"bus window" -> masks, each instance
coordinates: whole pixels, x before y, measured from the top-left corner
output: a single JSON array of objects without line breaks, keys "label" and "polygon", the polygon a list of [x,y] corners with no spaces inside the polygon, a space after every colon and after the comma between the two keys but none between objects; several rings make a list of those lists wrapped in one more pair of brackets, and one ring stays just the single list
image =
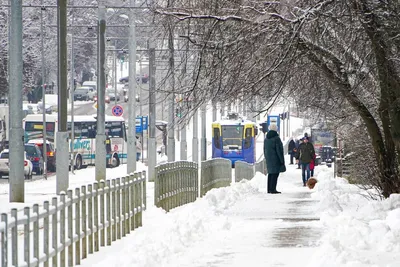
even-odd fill
[{"label": "bus window", "polygon": [[108,133],[110,137],[118,137],[123,138],[124,136],[123,131],[123,127],[122,122],[118,122],[119,121],[115,122],[106,122],[106,126],[105,127],[106,133]]},{"label": "bus window", "polygon": [[220,133],[219,128],[214,128],[214,143],[216,148],[219,149],[221,148],[220,139]]},{"label": "bus window", "polygon": [[244,147],[246,149],[250,148],[251,144],[252,136],[252,130],[251,128],[247,128],[245,132],[245,136]]}]

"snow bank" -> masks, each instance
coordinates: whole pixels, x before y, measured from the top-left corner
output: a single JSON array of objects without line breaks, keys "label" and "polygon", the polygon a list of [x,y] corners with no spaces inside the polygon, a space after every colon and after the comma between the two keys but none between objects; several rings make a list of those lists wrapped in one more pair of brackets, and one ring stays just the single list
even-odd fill
[{"label": "snow bank", "polygon": [[365,191],[361,190],[357,186],[348,184],[346,180],[341,178],[334,179],[322,174],[316,188],[316,192],[311,196],[320,201],[315,210],[320,213],[322,223],[327,227],[328,231],[326,235],[321,239],[321,245],[313,256],[310,267],[329,266],[399,266],[400,262],[400,195],[394,194],[388,199],[380,201],[375,201],[368,198]]}]

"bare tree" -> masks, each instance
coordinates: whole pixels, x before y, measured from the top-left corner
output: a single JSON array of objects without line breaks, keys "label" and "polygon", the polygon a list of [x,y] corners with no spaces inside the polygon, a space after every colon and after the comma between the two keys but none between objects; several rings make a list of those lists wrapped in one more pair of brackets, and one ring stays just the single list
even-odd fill
[{"label": "bare tree", "polygon": [[177,8],[166,8],[161,1],[154,8],[154,12],[163,15],[175,17],[177,25],[187,20],[202,24],[203,28],[188,32],[184,37],[188,39],[193,47],[201,50],[199,54],[201,61],[198,79],[212,91],[211,97],[236,98],[242,96],[262,96],[268,104],[283,95],[289,95],[301,102],[302,106],[325,112],[324,117],[339,120],[354,119],[360,122],[367,135],[367,141],[371,144],[369,154],[373,156],[373,164],[377,166],[376,184],[384,197],[400,192],[399,158],[400,114],[399,62],[397,58],[400,32],[399,27],[399,4],[366,0],[340,1],[327,0],[315,1],[219,1],[215,0],[203,1],[181,0]]}]

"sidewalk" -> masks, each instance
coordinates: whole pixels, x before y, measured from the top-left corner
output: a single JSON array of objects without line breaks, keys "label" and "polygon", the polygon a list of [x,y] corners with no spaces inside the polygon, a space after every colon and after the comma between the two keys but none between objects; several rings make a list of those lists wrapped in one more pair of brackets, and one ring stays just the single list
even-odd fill
[{"label": "sidewalk", "polygon": [[[319,202],[312,199],[312,190],[302,186],[300,170],[296,169],[296,165],[287,165],[287,172],[281,174],[278,180],[278,188],[283,194],[266,194],[266,176],[259,173],[250,181],[243,181],[228,187],[211,190],[205,197],[199,199],[195,202],[174,209],[168,213],[149,204],[149,208],[144,214],[143,226],[128,236],[116,242],[110,247],[102,248],[102,253],[91,256],[82,262],[82,266],[106,266],[125,267],[132,266],[149,267],[153,266],[172,267],[203,267],[207,266],[222,267],[235,267],[250,266],[254,267],[277,266],[307,266],[315,249],[319,245],[319,241],[325,231],[323,227],[315,208]],[[316,175],[322,177],[334,176],[332,169],[325,166],[319,166],[316,170]],[[147,188],[150,195],[153,189]]]}]

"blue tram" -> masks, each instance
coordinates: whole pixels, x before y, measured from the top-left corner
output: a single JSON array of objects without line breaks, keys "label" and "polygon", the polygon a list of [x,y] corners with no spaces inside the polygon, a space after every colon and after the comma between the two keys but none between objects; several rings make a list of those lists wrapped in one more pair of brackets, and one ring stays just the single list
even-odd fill
[{"label": "blue tram", "polygon": [[256,141],[255,139],[258,133],[257,124],[251,121],[233,120],[225,120],[212,123],[212,158],[224,158],[232,160],[232,167],[234,167],[235,161],[239,160],[251,163],[255,163],[256,157]]}]

